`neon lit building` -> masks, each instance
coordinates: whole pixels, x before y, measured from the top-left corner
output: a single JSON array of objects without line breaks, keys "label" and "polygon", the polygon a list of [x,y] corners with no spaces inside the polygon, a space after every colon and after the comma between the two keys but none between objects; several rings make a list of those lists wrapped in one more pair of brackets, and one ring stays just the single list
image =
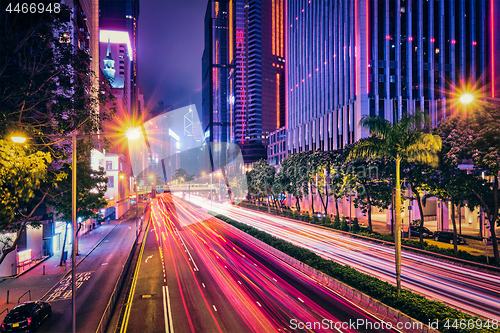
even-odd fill
[{"label": "neon lit building", "polygon": [[129,52],[130,60],[130,72],[128,76],[130,83],[130,107],[133,113],[140,113],[141,107],[138,103],[140,97],[138,83],[137,56],[138,36],[138,23],[140,7],[139,0],[99,0],[99,13],[100,15],[99,26],[101,30],[114,31],[120,31],[128,33]]},{"label": "neon lit building", "polygon": [[358,125],[363,114],[378,115],[390,121],[398,119],[405,113],[423,109],[429,115],[433,126],[460,108],[451,99],[456,91],[468,82],[482,89],[485,97],[499,98],[499,33],[495,31],[495,23],[500,21],[499,10],[500,4],[495,0],[468,1],[464,0],[403,0],[393,1],[371,0],[288,0],[287,11],[287,153],[308,150],[323,149],[328,150],[341,148],[366,136]]},{"label": "neon lit building", "polygon": [[[229,13],[231,0],[225,0],[219,1],[209,0],[205,16],[205,48],[202,59],[202,79],[203,83],[202,94],[202,125],[204,132],[204,137],[207,142],[212,142],[216,143],[215,147],[220,147],[219,143],[230,142],[228,99],[229,95],[228,79],[229,61],[228,62],[229,54],[228,50],[229,44]],[[226,160],[226,151],[223,149],[217,149],[212,152],[214,159],[214,165],[224,165]]]},{"label": "neon lit building", "polygon": [[267,156],[266,149],[269,134],[284,125],[286,119],[285,106],[285,25],[286,15],[285,0],[229,0],[227,1],[210,1],[205,19],[205,51],[203,59],[204,86],[202,123],[205,130],[205,138],[218,142],[230,142],[240,145],[246,163],[252,163]]},{"label": "neon lit building", "polygon": [[284,0],[268,0],[264,1],[250,0],[235,0],[234,22],[230,30],[231,38],[233,45],[230,49],[230,57],[231,69],[230,76],[232,92],[230,92],[230,101],[234,101],[231,112],[231,141],[240,145],[246,163],[252,163],[267,156],[267,147],[269,134],[284,125],[285,121],[285,24],[286,16]]}]

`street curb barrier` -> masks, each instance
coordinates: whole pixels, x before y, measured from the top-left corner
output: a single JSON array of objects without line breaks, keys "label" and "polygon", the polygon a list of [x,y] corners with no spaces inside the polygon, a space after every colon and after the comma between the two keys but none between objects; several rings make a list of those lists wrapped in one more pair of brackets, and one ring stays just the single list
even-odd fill
[{"label": "street curb barrier", "polygon": [[[222,220],[218,219],[227,228],[243,237],[255,246],[262,248],[282,261],[313,278],[321,284],[333,290],[336,294],[341,296],[349,302],[366,311],[387,322],[396,323],[401,322],[418,323],[420,322],[391,307],[325,274],[286,254],[263,242],[253,237],[233,226],[227,223]],[[430,328],[424,323],[421,330],[411,330],[405,329],[404,332],[440,333],[438,331]]]},{"label": "street curb barrier", "polygon": [[[95,332],[97,333],[101,333],[105,332],[108,325],[110,321],[113,316],[113,312],[117,302],[120,297],[120,292],[126,279],[126,274],[130,268],[130,266],[134,257],[134,254],[139,243],[138,241],[141,234],[140,232],[136,238],[130,250],[127,260],[122,269],[106,307],[100,320],[97,328]],[[147,223],[146,230],[149,230],[150,223],[151,219],[149,218]],[[143,242],[145,236],[148,232],[144,232],[142,238]]]}]

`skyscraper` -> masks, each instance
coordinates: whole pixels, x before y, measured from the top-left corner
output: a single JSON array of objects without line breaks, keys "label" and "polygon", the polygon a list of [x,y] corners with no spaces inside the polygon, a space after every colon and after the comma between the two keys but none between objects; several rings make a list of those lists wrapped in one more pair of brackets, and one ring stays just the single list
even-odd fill
[{"label": "skyscraper", "polygon": [[224,0],[220,1],[210,0],[208,3],[205,18],[205,48],[202,59],[202,78],[203,82],[202,101],[202,126],[205,134],[204,135],[206,141],[215,143],[212,155],[214,158],[213,164],[217,165],[224,165],[226,158],[226,151],[219,143],[230,142],[228,102],[228,69],[229,64],[228,60],[230,8],[233,2],[232,0]]},{"label": "skyscraper", "polygon": [[498,34],[493,30],[499,18],[498,1],[492,0],[467,1],[463,0],[405,0],[391,1],[369,0],[289,0],[287,11],[287,80],[288,108],[287,153],[306,150],[341,148],[368,135],[357,125],[363,115],[378,115],[390,121],[397,121],[403,114],[422,110],[429,114],[432,126],[459,108],[453,101],[454,93],[468,82],[484,90],[484,94],[490,97],[498,97],[498,76],[500,72],[495,56],[499,53]]},{"label": "skyscraper", "polygon": [[138,31],[139,7],[139,0],[99,0],[99,26],[101,30],[127,32],[130,43],[130,60],[131,68],[127,78],[130,82],[130,108],[132,113],[137,114],[140,110],[138,102],[139,98],[137,61]]},{"label": "skyscraper", "polygon": [[231,0],[224,2],[210,1],[205,19],[205,51],[203,61],[203,80],[204,84],[203,101],[203,123],[206,138],[212,138],[216,142],[231,142],[240,145],[246,163],[251,163],[266,157],[266,149],[268,134],[284,125],[285,119],[285,0]]}]

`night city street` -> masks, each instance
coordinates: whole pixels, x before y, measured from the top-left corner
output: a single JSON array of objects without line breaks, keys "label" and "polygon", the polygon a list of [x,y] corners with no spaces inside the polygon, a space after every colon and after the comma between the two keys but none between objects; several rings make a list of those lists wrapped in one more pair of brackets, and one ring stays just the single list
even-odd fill
[{"label": "night city street", "polygon": [[500,0],[40,0],[36,2],[0,1],[0,332],[96,333],[295,332],[500,332],[500,32]]}]

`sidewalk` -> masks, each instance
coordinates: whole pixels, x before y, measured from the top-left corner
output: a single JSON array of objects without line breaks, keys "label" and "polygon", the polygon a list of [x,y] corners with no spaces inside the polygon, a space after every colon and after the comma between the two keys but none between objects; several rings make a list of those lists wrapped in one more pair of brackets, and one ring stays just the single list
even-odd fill
[{"label": "sidewalk", "polygon": [[[18,304],[18,299],[22,296],[20,300],[21,303],[30,299],[29,295],[31,294],[31,300],[36,300],[41,298],[67,273],[71,271],[71,258],[68,258],[65,265],[59,266],[61,250],[43,262],[22,274],[12,278],[8,278],[0,282],[0,320],[1,322],[8,311],[1,312],[8,308],[9,310]],[[122,220],[111,220],[110,224],[104,223],[79,238],[79,254],[76,258],[77,265],[111,230],[119,224]],[[7,303],[7,293],[9,293],[9,303]],[[30,294],[22,295],[30,290]]]}]

